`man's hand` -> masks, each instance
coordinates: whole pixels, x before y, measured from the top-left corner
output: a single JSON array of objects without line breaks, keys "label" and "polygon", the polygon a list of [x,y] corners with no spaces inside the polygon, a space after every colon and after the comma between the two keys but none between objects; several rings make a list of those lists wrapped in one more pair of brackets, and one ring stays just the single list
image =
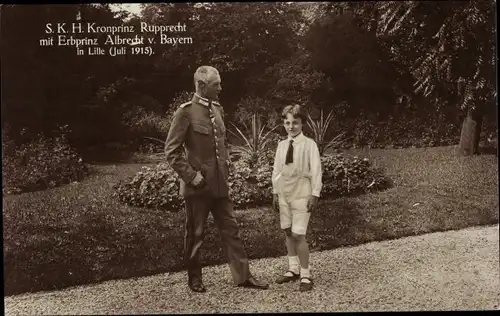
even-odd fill
[{"label": "man's hand", "polygon": [[277,194],[273,194],[273,202],[272,207],[273,205],[273,210],[279,213],[279,199]]},{"label": "man's hand", "polygon": [[195,178],[189,183],[195,187],[201,187],[203,185],[204,179],[201,173],[198,171],[196,174]]},{"label": "man's hand", "polygon": [[307,206],[308,212],[312,212],[313,211],[317,208],[318,202],[318,197],[314,196],[311,196],[308,201]]}]

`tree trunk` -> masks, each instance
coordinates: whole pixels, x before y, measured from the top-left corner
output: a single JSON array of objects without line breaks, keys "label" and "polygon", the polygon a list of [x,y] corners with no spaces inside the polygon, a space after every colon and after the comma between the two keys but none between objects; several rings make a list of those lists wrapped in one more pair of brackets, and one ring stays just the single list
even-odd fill
[{"label": "tree trunk", "polygon": [[463,156],[468,156],[472,155],[479,154],[479,145],[480,137],[482,126],[483,116],[481,112],[477,110],[470,110],[464,120],[462,127],[460,141],[458,151],[458,155]]}]

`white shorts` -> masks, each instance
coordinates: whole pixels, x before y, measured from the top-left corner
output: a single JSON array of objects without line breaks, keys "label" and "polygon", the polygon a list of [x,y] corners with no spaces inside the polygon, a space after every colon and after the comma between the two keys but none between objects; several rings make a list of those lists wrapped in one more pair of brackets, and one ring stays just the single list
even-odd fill
[{"label": "white shorts", "polygon": [[307,227],[309,222],[310,214],[307,210],[307,206],[308,198],[304,198],[292,200],[287,202],[282,198],[279,199],[280,217],[280,221],[281,229],[286,229],[290,228],[293,233],[300,235],[306,235]]}]

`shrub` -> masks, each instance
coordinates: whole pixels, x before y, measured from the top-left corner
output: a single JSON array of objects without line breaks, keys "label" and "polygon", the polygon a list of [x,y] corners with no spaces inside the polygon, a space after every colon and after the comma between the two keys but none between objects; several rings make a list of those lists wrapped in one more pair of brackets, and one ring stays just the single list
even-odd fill
[{"label": "shrub", "polygon": [[115,191],[113,195],[122,202],[132,206],[136,206],[160,209],[166,209],[175,212],[181,210],[184,202],[182,197],[179,194],[179,177],[171,167],[165,163],[160,163],[153,167],[144,167],[132,178],[120,182],[114,186]]},{"label": "shrub", "polygon": [[330,197],[336,197],[353,195],[367,193],[367,192],[380,190],[388,188],[392,185],[390,179],[386,177],[381,169],[373,168],[367,158],[362,159],[356,156],[352,157],[340,154],[328,155],[322,157],[323,179],[323,184],[322,195]]},{"label": "shrub", "polygon": [[243,155],[232,164],[229,180],[230,196],[233,201],[235,208],[240,208],[258,206],[269,204],[272,200],[272,188],[271,181],[274,158],[274,151],[269,149],[260,153],[256,163],[252,154],[248,153]]},{"label": "shrub", "polygon": [[168,135],[173,116],[173,115],[180,105],[191,100],[192,96],[192,92],[182,91],[175,95],[172,101],[166,111],[158,110],[159,106],[154,107],[149,106],[155,110],[148,110],[142,107],[134,107],[124,115],[123,120],[133,134],[136,138],[139,144],[137,149],[139,153],[156,154],[162,154],[164,150],[165,141]]},{"label": "shrub", "polygon": [[163,150],[164,144],[164,140],[165,140],[169,130],[171,121],[169,117],[153,112],[149,112],[139,107],[138,107],[124,114],[123,120],[137,143],[137,148],[139,152],[155,153]]},{"label": "shrub", "polygon": [[344,137],[346,133],[344,132],[329,139],[327,137],[330,126],[334,117],[334,110],[331,110],[325,120],[323,113],[323,109],[321,109],[320,114],[318,119],[314,120],[309,112],[307,115],[307,124],[308,128],[312,131],[312,137],[315,141],[319,149],[320,155],[323,155],[327,150],[332,149],[337,149],[348,140]]},{"label": "shrub", "polygon": [[138,135],[146,136],[159,137],[166,137],[170,126],[170,122],[169,118],[164,115],[161,115],[151,111],[147,111],[143,108],[137,107],[124,114],[124,121],[126,125],[130,128],[130,131]]},{"label": "shrub", "polygon": [[77,152],[72,149],[68,142],[65,133],[52,139],[40,134],[35,140],[16,146],[4,133],[2,145],[3,155],[2,163],[3,175],[2,188],[4,194],[13,194],[33,191],[51,188],[72,182],[82,180],[90,171]]},{"label": "shrub", "polygon": [[261,118],[257,113],[253,113],[251,117],[251,125],[248,127],[246,123],[243,123],[246,131],[243,131],[234,124],[232,124],[235,130],[228,129],[229,133],[235,136],[239,144],[231,144],[231,152],[237,155],[243,155],[247,158],[243,160],[247,161],[249,158],[250,168],[253,168],[258,162],[260,156],[272,146],[275,139],[274,131],[280,126],[278,125],[274,126],[266,130],[266,125],[261,123]]},{"label": "shrub", "polygon": [[[164,164],[159,164],[153,168],[146,167],[133,178],[117,185],[115,194],[122,202],[135,206],[166,209],[172,211],[180,211],[183,201],[178,192],[178,184],[179,178],[169,166]],[[346,196],[384,189],[390,186],[390,181],[380,170],[372,168],[368,160],[355,157],[348,157],[341,154],[322,157],[323,169],[323,185],[322,195],[329,198],[331,197]],[[267,150],[261,153],[257,164],[253,165],[253,157],[249,155],[242,155],[238,160],[234,161],[230,169],[229,185],[230,195],[236,208],[255,207],[269,204],[272,200],[272,185],[271,178],[274,159],[274,150]]]},{"label": "shrub", "polygon": [[237,123],[243,125],[251,121],[256,114],[260,114],[265,113],[265,115],[259,116],[259,125],[260,123],[270,129],[281,123],[281,118],[279,114],[275,109],[275,107],[268,99],[259,97],[250,96],[241,100],[237,105],[237,109],[235,113],[234,112],[234,117]]},{"label": "shrub", "polygon": [[398,116],[391,116],[387,118],[381,118],[360,114],[359,117],[351,119],[343,119],[338,122],[341,130],[349,131],[347,135],[351,138],[344,144],[343,148],[369,146],[373,148],[400,147],[398,148],[415,147],[422,147],[445,146],[458,144],[460,135],[461,124],[458,120],[440,117],[433,119],[431,115],[425,116],[410,115],[412,113]]},{"label": "shrub", "polygon": [[[160,163],[153,167],[145,167],[132,178],[122,181],[114,186],[115,191],[113,195],[122,202],[132,206],[161,209],[164,209],[175,212],[182,209],[184,202],[182,197],[179,193],[179,177],[171,167],[165,163]],[[270,183],[266,180],[271,178],[272,168],[269,162],[255,168],[251,168],[251,158],[243,156],[235,162],[234,162],[230,169],[230,178],[228,182],[230,193],[236,207],[241,207],[253,205],[262,205],[268,202],[271,192]],[[269,158],[267,160],[273,162]]]}]

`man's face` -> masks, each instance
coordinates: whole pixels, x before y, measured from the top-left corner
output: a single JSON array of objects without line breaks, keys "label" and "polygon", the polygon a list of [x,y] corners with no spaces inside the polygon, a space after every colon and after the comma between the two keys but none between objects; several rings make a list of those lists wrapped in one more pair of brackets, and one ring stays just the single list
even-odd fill
[{"label": "man's face", "polygon": [[208,79],[208,83],[200,83],[203,85],[201,86],[205,97],[206,97],[213,100],[218,100],[218,96],[220,93],[222,89],[221,84],[221,79],[219,75],[212,74]]},{"label": "man's face", "polygon": [[292,114],[288,113],[285,120],[284,121],[284,127],[290,137],[294,137],[301,133],[302,131],[302,122],[301,118],[294,118]]}]

